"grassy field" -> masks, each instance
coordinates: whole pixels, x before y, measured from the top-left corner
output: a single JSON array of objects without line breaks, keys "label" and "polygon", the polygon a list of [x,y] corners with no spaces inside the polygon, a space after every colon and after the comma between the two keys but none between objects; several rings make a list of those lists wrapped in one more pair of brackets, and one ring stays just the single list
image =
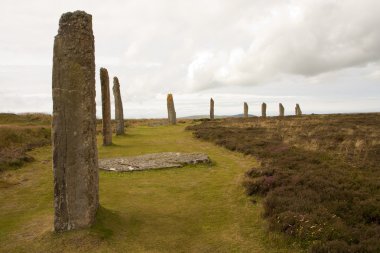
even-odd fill
[{"label": "grassy field", "polygon": [[53,183],[51,163],[51,146],[46,146],[35,149],[28,153],[36,160],[16,170],[6,170],[0,173],[0,252],[300,252],[297,244],[274,232],[268,232],[266,223],[261,217],[263,209],[260,197],[254,197],[256,204],[252,204],[252,198],[245,195],[242,183],[245,172],[257,163],[255,159],[194,138],[191,132],[184,130],[186,123],[175,126],[135,126],[128,128],[126,136],[114,137],[114,145],[109,147],[99,146],[99,158],[169,151],[206,152],[214,162],[210,165],[188,166],[184,168],[125,173],[100,172],[100,201],[101,205],[94,228],[58,234],[52,232],[53,220]]}]

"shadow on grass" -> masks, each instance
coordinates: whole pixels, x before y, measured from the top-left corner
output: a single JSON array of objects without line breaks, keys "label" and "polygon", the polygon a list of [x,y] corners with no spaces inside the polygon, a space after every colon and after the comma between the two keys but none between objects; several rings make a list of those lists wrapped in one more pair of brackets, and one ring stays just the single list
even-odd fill
[{"label": "shadow on grass", "polygon": [[113,141],[111,144],[107,145],[101,145],[102,148],[112,148],[121,147],[125,145],[115,144]]},{"label": "shadow on grass", "polygon": [[64,245],[69,248],[74,247],[78,244],[91,248],[103,241],[111,241],[114,237],[118,235],[127,233],[131,226],[136,228],[135,222],[129,218],[122,217],[119,212],[100,206],[97,212],[96,216],[96,220],[94,224],[89,228],[79,229],[62,232],[57,232],[51,231],[47,233],[43,236],[47,244],[51,244],[52,240],[56,240],[60,244]]},{"label": "shadow on grass", "polygon": [[96,220],[95,224],[90,228],[90,235],[98,239],[108,241],[119,240],[120,237],[125,238],[133,239],[139,237],[141,228],[143,226],[144,222],[137,213],[133,213],[123,214],[117,211],[111,210],[104,207],[100,206],[97,213]]},{"label": "shadow on grass", "polygon": [[[112,138],[114,139],[118,139],[129,138],[139,136],[143,136],[143,134],[134,132],[132,133],[130,132],[125,132],[124,134],[118,135],[113,134]],[[127,130],[129,131],[129,129]]]},{"label": "shadow on grass", "polygon": [[127,227],[127,224],[117,212],[107,209],[102,206],[100,206],[97,212],[95,224],[91,227],[91,233],[101,239],[107,239],[111,238],[114,234],[118,230],[124,227]]}]

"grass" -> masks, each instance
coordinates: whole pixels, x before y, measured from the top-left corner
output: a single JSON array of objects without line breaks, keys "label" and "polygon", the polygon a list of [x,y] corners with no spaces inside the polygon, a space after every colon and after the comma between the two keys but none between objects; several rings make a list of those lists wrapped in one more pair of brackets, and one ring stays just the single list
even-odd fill
[{"label": "grass", "polygon": [[28,113],[22,114],[4,113],[0,113],[0,124],[3,125],[8,125],[29,126],[35,126],[35,125],[39,126],[43,125],[46,126],[50,126],[51,122],[51,115],[47,114],[39,113]]},{"label": "grass", "polygon": [[19,168],[27,162],[33,161],[33,157],[27,154],[27,152],[36,147],[47,145],[51,144],[51,132],[50,127],[38,126],[8,126],[0,125],[0,172],[8,169],[12,169]]},{"label": "grass", "polygon": [[244,183],[248,195],[264,196],[264,214],[270,225],[271,230],[284,233],[307,243],[311,252],[380,252],[380,162],[380,114],[359,114],[357,115],[316,115],[310,116],[261,119],[256,118],[246,119],[229,119],[204,122],[199,125],[191,127],[196,137],[213,142],[229,149],[252,155],[260,159],[261,164],[247,171]]},{"label": "grass", "polygon": [[100,199],[101,207],[97,215],[97,222],[92,228],[64,233],[52,233],[53,215],[53,192],[51,162],[51,147],[47,146],[34,149],[29,154],[36,159],[17,170],[7,170],[0,174],[0,252],[301,252],[296,242],[274,232],[268,232],[266,223],[261,216],[263,209],[260,197],[255,198],[256,204],[252,205],[252,199],[246,196],[241,182],[244,178],[244,172],[257,164],[256,159],[192,138],[192,133],[184,130],[186,123],[175,126],[135,126],[128,128],[125,136],[113,136],[114,145],[107,147],[100,146],[101,140],[100,135],[98,141],[99,158],[169,151],[196,152],[206,152],[214,162],[208,165],[188,166],[182,168],[126,173],[100,172]]},{"label": "grass", "polygon": [[51,132],[50,128],[51,120],[51,116],[47,114],[35,113],[18,114],[8,113],[0,113],[0,172],[6,170],[19,168],[28,162],[33,161],[33,157],[26,153],[34,148],[50,144],[51,142],[50,138]]}]

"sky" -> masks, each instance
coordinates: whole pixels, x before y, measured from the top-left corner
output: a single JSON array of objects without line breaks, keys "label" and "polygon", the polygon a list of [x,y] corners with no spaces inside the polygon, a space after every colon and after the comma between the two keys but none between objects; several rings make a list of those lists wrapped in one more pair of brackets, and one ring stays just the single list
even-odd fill
[{"label": "sky", "polygon": [[280,101],[285,107],[285,114],[294,114],[295,103],[299,103],[304,113],[380,112],[380,0],[296,0],[292,1],[282,0],[130,0],[87,1],[73,0],[60,1],[50,0],[0,0],[0,35],[0,112],[37,112],[52,113],[51,85],[53,44],[61,14],[70,11],[83,10],[92,15],[95,40],[97,117],[101,117],[101,112],[99,68],[104,67],[108,69],[112,86],[112,76],[118,76],[126,118],[151,118],[166,117],[166,93],[173,93],[177,116],[208,115],[210,96],[215,99],[215,115],[242,114],[244,101],[248,103],[250,114],[259,115],[261,102],[267,103],[268,115],[277,115]]}]

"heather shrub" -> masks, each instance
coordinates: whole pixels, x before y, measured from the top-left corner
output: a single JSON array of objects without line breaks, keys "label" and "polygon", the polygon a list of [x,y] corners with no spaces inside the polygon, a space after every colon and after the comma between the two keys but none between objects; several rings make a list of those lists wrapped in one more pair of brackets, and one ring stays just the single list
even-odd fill
[{"label": "heather shrub", "polygon": [[246,172],[246,176],[243,182],[247,195],[264,195],[264,217],[268,220],[270,229],[281,232],[289,236],[305,241],[309,246],[310,252],[380,252],[380,171],[380,115],[376,114],[346,115],[291,117],[283,119],[273,118],[261,119],[227,119],[216,122],[205,122],[188,128],[198,138],[211,141],[228,149],[255,156],[262,164]]},{"label": "heather shrub", "polygon": [[50,128],[38,127],[18,127],[0,127],[0,171],[7,169],[20,167],[26,162],[34,161],[32,157],[26,153],[35,147],[39,147],[45,145],[50,144],[51,134]]}]

